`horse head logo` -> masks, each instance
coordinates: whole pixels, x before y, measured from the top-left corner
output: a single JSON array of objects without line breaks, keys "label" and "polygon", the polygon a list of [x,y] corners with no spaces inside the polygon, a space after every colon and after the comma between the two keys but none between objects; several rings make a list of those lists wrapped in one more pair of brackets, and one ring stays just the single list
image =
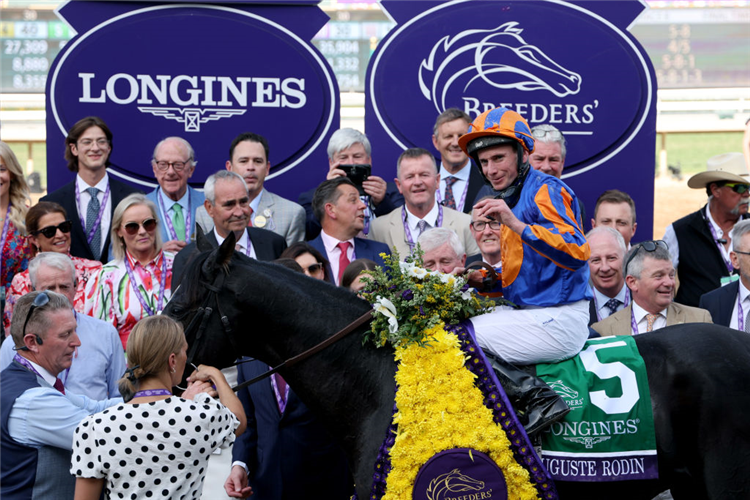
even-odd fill
[{"label": "horse head logo", "polygon": [[575,399],[579,397],[579,393],[566,385],[561,380],[557,380],[547,384],[561,396],[566,398]]},{"label": "horse head logo", "polygon": [[457,493],[471,491],[479,491],[485,488],[485,483],[461,473],[459,469],[453,469],[452,471],[438,476],[431,481],[427,490],[426,495],[428,500],[444,500],[446,493]]},{"label": "horse head logo", "polygon": [[555,62],[536,46],[528,43],[521,35],[523,31],[516,22],[507,22],[493,30],[466,30],[453,37],[445,36],[434,45],[428,58],[421,62],[418,77],[421,91],[425,98],[432,101],[439,112],[444,111],[446,98],[450,88],[461,84],[464,92],[475,82],[480,81],[498,89],[526,91],[545,90],[559,97],[576,94],[581,90],[582,76]]}]

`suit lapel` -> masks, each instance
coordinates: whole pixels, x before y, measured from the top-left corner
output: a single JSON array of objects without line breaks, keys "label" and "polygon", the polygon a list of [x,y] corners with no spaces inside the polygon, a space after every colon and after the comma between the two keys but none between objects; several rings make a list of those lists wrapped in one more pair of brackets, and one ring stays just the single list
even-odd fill
[{"label": "suit lapel", "polygon": [[670,326],[683,323],[685,322],[685,314],[682,308],[677,307],[675,303],[670,303],[667,309],[667,318],[666,326]]}]

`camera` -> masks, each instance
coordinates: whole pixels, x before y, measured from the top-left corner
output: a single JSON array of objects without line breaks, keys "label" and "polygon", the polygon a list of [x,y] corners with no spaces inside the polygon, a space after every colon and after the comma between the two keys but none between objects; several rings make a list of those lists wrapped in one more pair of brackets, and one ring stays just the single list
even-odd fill
[{"label": "camera", "polygon": [[359,190],[360,194],[365,194],[362,185],[365,180],[371,175],[371,164],[344,164],[337,167],[345,172],[347,177],[352,181]]}]

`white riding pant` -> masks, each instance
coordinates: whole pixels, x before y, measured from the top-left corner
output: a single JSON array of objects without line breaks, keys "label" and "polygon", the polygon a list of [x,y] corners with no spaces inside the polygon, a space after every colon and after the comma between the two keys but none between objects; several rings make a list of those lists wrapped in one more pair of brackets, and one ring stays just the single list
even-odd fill
[{"label": "white riding pant", "polygon": [[471,318],[479,346],[511,363],[521,365],[558,362],[570,358],[579,353],[588,337],[589,301],[583,300],[574,303],[551,307],[526,307],[517,310],[506,306],[496,308],[493,312]]}]

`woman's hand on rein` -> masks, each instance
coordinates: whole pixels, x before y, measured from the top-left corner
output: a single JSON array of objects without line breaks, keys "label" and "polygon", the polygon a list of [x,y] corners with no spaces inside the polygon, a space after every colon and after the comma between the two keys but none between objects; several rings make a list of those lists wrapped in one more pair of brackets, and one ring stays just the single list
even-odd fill
[{"label": "woman's hand on rein", "polygon": [[182,398],[186,399],[193,400],[195,396],[201,393],[206,393],[212,397],[216,397],[217,394],[210,381],[196,381],[190,382],[189,380],[186,390],[182,393]]}]

